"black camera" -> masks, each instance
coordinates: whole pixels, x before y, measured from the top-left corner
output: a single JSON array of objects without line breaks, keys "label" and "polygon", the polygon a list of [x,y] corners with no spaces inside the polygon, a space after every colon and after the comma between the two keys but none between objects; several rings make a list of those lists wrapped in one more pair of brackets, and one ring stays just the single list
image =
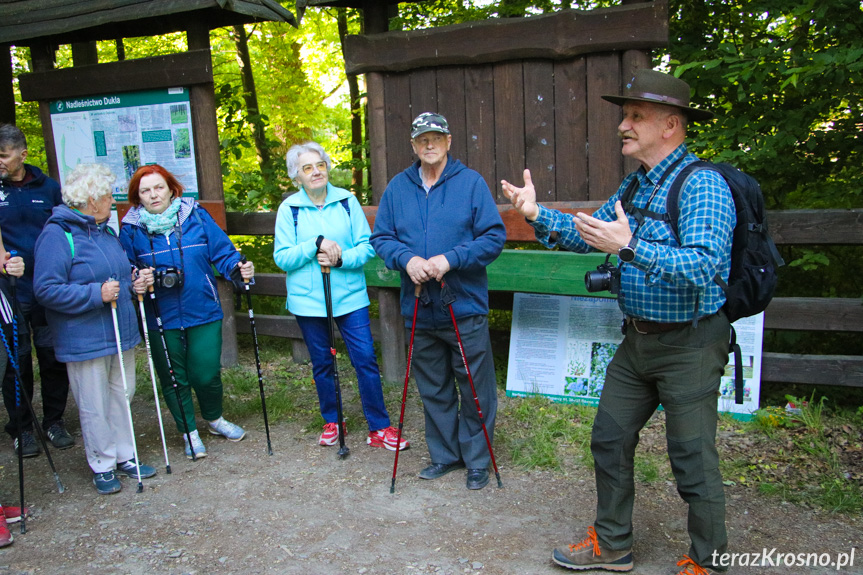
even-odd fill
[{"label": "black camera", "polygon": [[595,271],[590,271],[585,274],[585,285],[588,292],[608,291],[612,294],[617,295],[620,291],[620,269],[614,264],[610,263],[610,255],[608,255],[604,263],[599,265]]},{"label": "black camera", "polygon": [[182,288],[184,281],[184,275],[182,270],[174,267],[169,267],[163,270],[154,272],[155,284],[163,288],[170,289],[175,287]]}]

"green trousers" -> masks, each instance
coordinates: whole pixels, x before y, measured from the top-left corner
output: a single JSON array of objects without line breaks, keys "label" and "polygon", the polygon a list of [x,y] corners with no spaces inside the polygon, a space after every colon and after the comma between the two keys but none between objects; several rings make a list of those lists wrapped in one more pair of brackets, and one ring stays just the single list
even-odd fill
[{"label": "green trousers", "polygon": [[[186,329],[166,330],[165,337],[186,421],[190,432],[196,429],[195,415],[191,390],[195,390],[202,417],[210,422],[222,417],[223,384],[222,386],[220,358],[222,343],[222,320]],[[177,398],[167,364],[164,351],[158,331],[152,330],[149,335],[153,359],[162,387],[163,395],[176,424],[178,431],[182,433],[186,431]]]},{"label": "green trousers", "polygon": [[715,550],[720,555],[727,550],[724,489],[718,465],[719,461],[715,443],[719,383],[728,359],[729,323],[723,313],[699,320],[697,327],[688,326],[666,333],[651,335],[639,334],[631,326],[608,367],[597,414],[593,424],[591,448],[594,459],[598,501],[595,529],[603,545],[611,550],[632,548],[632,514],[634,498],[634,453],[639,440],[639,432],[661,403],[666,413],[666,436],[668,453],[679,494],[689,506],[688,529],[691,541],[688,555],[702,566],[713,566],[712,555]]}]

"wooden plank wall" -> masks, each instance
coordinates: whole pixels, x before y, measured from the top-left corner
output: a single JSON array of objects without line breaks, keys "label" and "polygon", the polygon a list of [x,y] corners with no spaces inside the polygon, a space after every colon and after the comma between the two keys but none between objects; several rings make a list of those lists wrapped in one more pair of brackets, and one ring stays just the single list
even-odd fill
[{"label": "wooden plank wall", "polygon": [[[600,95],[618,93],[622,80],[622,52],[614,52],[579,57],[564,61],[542,60],[522,60],[474,66],[450,66],[383,74],[384,144],[378,151],[384,155],[387,182],[415,161],[409,142],[411,120],[423,112],[439,112],[449,120],[453,138],[451,155],[480,173],[494,192],[498,203],[506,203],[500,192],[499,180],[521,181],[524,168],[530,168],[539,201],[601,201],[613,194],[625,174],[616,127],[620,120],[620,108],[601,99]],[[376,205],[384,191],[386,183],[375,180],[373,184]]]}]

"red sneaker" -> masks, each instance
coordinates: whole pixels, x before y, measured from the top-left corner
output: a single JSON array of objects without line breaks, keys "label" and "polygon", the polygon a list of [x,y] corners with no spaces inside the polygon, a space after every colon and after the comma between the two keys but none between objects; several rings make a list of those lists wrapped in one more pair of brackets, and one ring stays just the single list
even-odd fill
[{"label": "red sneaker", "polygon": [[391,426],[380,430],[370,432],[367,438],[367,444],[373,447],[383,447],[391,451],[395,451],[398,444],[399,451],[410,448],[409,442],[402,436],[401,442],[398,441],[398,430]]},{"label": "red sneaker", "polygon": [[[6,506],[2,508],[5,517],[6,523],[15,523],[21,521],[21,508],[19,507]],[[28,517],[30,516],[30,509],[25,507],[25,516]]]},{"label": "red sneaker", "polygon": [[0,548],[5,547],[12,544],[14,539],[5,521],[0,521]]},{"label": "red sneaker", "polygon": [[[330,446],[335,445],[338,441],[339,432],[337,423],[327,423],[323,426],[323,430],[318,443],[323,446]],[[344,427],[344,433],[347,434],[346,425]]]}]

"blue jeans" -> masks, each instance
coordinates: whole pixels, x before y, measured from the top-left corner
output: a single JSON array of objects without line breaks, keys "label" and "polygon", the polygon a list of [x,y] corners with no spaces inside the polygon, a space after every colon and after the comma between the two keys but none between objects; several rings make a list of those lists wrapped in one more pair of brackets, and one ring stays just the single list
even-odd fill
[{"label": "blue jeans", "polygon": [[[347,348],[350,360],[357,374],[359,395],[370,432],[391,426],[390,421],[384,402],[379,369],[376,359],[370,327],[368,307],[363,307],[353,312],[334,318]],[[338,422],[337,409],[337,401],[333,376],[333,360],[330,350],[328,319],[324,317],[295,316],[301,330],[312,360],[314,378],[319,399],[321,413],[326,423],[334,423]]]}]

